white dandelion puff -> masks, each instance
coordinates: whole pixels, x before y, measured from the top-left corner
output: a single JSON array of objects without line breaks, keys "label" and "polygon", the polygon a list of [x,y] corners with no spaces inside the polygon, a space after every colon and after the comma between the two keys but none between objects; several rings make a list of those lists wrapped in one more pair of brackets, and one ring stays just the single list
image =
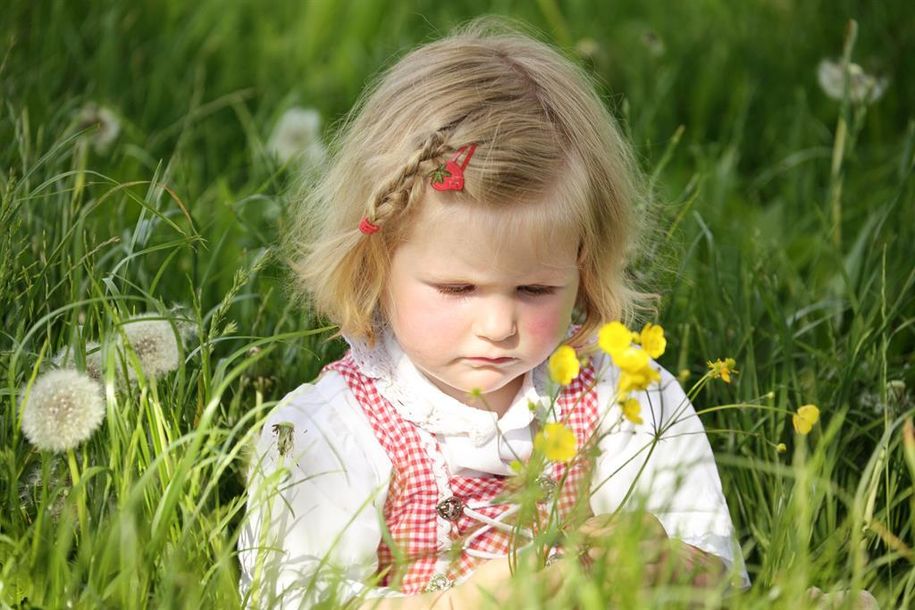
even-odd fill
[{"label": "white dandelion puff", "polygon": [[592,38],[586,37],[578,41],[575,46],[575,50],[578,55],[585,59],[593,59],[600,53],[600,47],[597,41]]},{"label": "white dandelion puff", "polygon": [[28,393],[23,395],[22,431],[31,443],[41,450],[61,452],[75,447],[90,437],[104,419],[105,411],[101,385],[87,375],[74,369],[60,369],[46,373],[37,379]]},{"label": "white dandelion puff", "polygon": [[116,114],[107,107],[99,105],[93,102],[89,102],[80,110],[78,120],[80,129],[97,128],[89,131],[87,135],[96,152],[100,154],[106,153],[117,138],[121,130],[120,122]]},{"label": "white dandelion puff", "polygon": [[652,30],[646,30],[641,37],[642,44],[648,49],[650,54],[655,57],[660,57],[664,55],[666,48],[664,41],[656,31]]},{"label": "white dandelion puff", "polygon": [[305,169],[311,169],[319,166],[325,161],[326,153],[320,130],[321,120],[318,110],[294,107],[286,111],[276,124],[268,141],[267,148],[273,154],[284,164],[294,161],[301,162]]},{"label": "white dandelion puff", "polygon": [[[118,336],[118,351],[126,356],[126,350],[125,339],[136,355],[145,376],[155,378],[172,371],[178,368],[180,360],[180,350],[175,332],[169,321],[159,318],[159,314],[146,314],[132,318],[123,324],[123,336]],[[129,366],[128,373],[131,380],[136,379],[136,372]]]},{"label": "white dandelion puff", "polygon": [[[868,104],[877,101],[884,93],[888,84],[888,79],[884,77],[878,78],[866,73],[857,63],[848,63],[848,94],[851,102]],[[817,73],[819,85],[827,96],[836,100],[842,100],[844,96],[846,77],[841,62],[829,60],[821,60],[818,66]]]},{"label": "white dandelion puff", "polygon": [[[100,344],[94,341],[86,342],[85,353],[84,372],[94,379],[101,380],[103,372],[102,353]],[[52,358],[53,364],[58,368],[78,368],[75,351],[66,346]]]}]

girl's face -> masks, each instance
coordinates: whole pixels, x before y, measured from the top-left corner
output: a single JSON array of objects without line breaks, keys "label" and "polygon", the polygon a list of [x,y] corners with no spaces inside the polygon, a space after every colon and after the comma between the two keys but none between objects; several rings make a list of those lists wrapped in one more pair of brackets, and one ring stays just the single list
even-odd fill
[{"label": "girl's face", "polygon": [[[578,291],[579,275],[577,266],[578,236],[544,230],[526,230],[515,216],[459,202],[441,202],[436,194],[429,193],[412,223],[407,239],[393,254],[385,301],[387,319],[402,349],[420,371],[443,392],[465,403],[503,413],[510,406],[526,372],[543,362],[565,336]],[[480,390],[486,403],[480,404],[468,395],[473,390]]]}]

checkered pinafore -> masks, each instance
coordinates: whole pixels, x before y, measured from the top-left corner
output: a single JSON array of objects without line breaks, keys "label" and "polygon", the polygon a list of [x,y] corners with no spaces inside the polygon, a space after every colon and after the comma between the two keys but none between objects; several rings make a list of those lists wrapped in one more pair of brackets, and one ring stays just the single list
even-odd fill
[{"label": "checkered pinafore", "polygon": [[[506,491],[506,477],[495,475],[477,477],[451,476],[434,435],[402,417],[386,398],[380,395],[372,378],[363,374],[348,353],[344,358],[326,366],[341,375],[364,411],[393,468],[383,515],[387,529],[378,548],[378,571],[382,585],[396,587],[409,594],[446,587],[456,580],[469,575],[482,560],[507,555],[513,542],[512,527],[501,520],[518,510],[516,504],[492,504],[493,499]],[[557,402],[562,419],[576,435],[579,447],[586,447],[597,425],[598,413],[594,369],[586,365],[579,376],[561,392]],[[568,468],[562,464],[552,464],[546,469],[547,485],[555,488],[565,478],[556,498],[556,511],[561,522],[575,505],[580,492],[587,492],[589,465],[586,459],[574,459]],[[544,503],[540,509],[545,512],[551,508]]]}]

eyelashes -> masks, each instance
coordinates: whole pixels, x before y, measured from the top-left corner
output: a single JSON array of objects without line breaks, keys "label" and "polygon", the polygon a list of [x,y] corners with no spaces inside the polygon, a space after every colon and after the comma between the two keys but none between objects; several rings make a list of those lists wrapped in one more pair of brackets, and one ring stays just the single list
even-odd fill
[{"label": "eyelashes", "polygon": [[518,288],[518,291],[533,296],[540,296],[551,295],[556,292],[556,287],[552,286],[534,285],[522,286]]},{"label": "eyelashes", "polygon": [[[465,284],[445,284],[434,286],[441,294],[451,296],[468,296],[474,293],[476,289],[475,285]],[[555,293],[557,288],[553,286],[533,285],[526,285],[517,287],[519,293],[531,296],[540,296],[551,295]]]},{"label": "eyelashes", "polygon": [[465,296],[471,294],[474,288],[472,285],[437,285],[436,288],[441,294],[452,296]]}]

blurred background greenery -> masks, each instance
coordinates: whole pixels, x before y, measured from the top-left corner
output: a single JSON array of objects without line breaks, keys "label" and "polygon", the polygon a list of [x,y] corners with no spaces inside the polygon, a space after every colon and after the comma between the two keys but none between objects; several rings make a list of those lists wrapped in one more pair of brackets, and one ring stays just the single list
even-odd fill
[{"label": "blurred background greenery", "polygon": [[[735,384],[708,386],[696,406],[764,402],[791,410],[811,401],[822,408],[822,429],[795,444],[789,417],[747,407],[703,416],[718,458],[725,489],[755,585],[745,604],[797,606],[797,593],[813,583],[825,589],[867,585],[887,604],[905,606],[913,600],[913,461],[907,465],[900,429],[913,407],[915,210],[911,177],[915,147],[915,12],[906,0],[876,2],[767,0],[469,2],[181,0],[9,0],[0,13],[0,367],[5,382],[0,437],[0,497],[8,498],[0,525],[0,603],[56,607],[64,597],[81,606],[235,604],[233,549],[243,488],[240,440],[283,393],[310,379],[342,346],[306,332],[320,323],[291,303],[283,264],[275,252],[301,168],[270,153],[269,136],[287,109],[301,107],[317,110],[325,143],[370,78],[411,48],[476,15],[494,13],[522,20],[588,68],[630,136],[657,193],[656,239],[636,269],[663,296],[658,319],[668,330],[671,345],[661,364],[696,379],[709,359],[733,356],[740,371]],[[198,329],[179,372],[159,385],[172,441],[193,434],[206,405],[216,404],[213,425],[227,435],[198,451],[227,456],[192,472],[219,482],[204,495],[194,483],[180,488],[190,512],[165,512],[178,532],[187,530],[191,513],[204,530],[192,544],[165,543],[147,550],[129,587],[117,575],[117,552],[105,571],[91,567],[92,549],[133,548],[115,524],[129,509],[141,524],[167,497],[168,479],[145,491],[146,503],[123,508],[118,490],[103,486],[89,502],[99,532],[63,542],[21,502],[21,482],[28,469],[54,461],[32,450],[18,431],[17,396],[41,358],[66,346],[83,351],[124,317],[147,310],[179,312]],[[820,61],[841,59],[853,18],[857,24],[850,59],[886,87],[877,100],[833,99],[818,81]],[[81,466],[106,463],[113,430],[82,447]],[[110,468],[112,481],[129,470],[138,479],[156,460]],[[101,116],[119,127],[109,143],[93,129]],[[178,459],[186,455],[180,443],[168,450]]]}]

